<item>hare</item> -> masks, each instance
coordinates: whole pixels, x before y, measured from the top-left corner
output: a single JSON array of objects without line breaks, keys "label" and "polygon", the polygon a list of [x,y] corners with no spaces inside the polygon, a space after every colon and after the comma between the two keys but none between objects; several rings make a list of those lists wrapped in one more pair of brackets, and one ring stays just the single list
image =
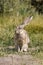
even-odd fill
[{"label": "hare", "polygon": [[15,48],[18,52],[21,51],[21,52],[29,50],[28,49],[28,44],[30,43],[30,39],[26,31],[25,29],[24,31],[24,28],[27,24],[28,26],[28,23],[32,20],[33,16],[29,17],[27,17],[27,18],[21,25],[17,26],[16,30],[15,31],[15,38],[14,36],[15,44]]}]

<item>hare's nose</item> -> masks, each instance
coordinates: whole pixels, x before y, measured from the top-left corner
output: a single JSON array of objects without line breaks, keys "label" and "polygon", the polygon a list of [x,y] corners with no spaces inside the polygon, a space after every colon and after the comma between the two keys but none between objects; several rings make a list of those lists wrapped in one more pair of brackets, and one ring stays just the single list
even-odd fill
[{"label": "hare's nose", "polygon": [[20,32],[16,31],[16,34],[19,35],[19,33]]}]

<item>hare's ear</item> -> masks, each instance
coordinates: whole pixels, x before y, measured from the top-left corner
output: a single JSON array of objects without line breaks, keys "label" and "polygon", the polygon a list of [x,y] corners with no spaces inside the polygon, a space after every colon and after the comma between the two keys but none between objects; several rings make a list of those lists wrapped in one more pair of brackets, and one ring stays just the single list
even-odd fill
[{"label": "hare's ear", "polygon": [[31,17],[27,17],[24,21],[19,27],[20,28],[24,28],[27,24],[28,26],[29,22],[33,19],[33,16],[29,16]]}]

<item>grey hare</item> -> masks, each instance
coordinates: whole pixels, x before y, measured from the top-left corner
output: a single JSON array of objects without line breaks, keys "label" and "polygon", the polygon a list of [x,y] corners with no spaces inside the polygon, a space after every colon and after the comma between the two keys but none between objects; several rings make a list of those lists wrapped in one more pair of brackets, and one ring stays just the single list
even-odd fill
[{"label": "grey hare", "polygon": [[21,51],[21,52],[29,50],[28,49],[28,44],[30,43],[30,39],[26,31],[25,29],[24,31],[24,27],[29,24],[30,21],[32,20],[33,16],[29,16],[31,17],[27,17],[27,18],[21,25],[17,26],[16,30],[15,31],[15,35],[14,40],[15,44],[15,48],[18,52]]}]

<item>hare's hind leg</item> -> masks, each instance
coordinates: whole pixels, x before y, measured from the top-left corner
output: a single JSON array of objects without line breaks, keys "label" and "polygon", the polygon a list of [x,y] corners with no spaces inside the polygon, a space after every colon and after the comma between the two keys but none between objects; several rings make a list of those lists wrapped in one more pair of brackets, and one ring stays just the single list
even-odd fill
[{"label": "hare's hind leg", "polygon": [[21,51],[21,52],[25,51],[23,52],[27,52],[28,46],[28,44],[23,44]]}]

